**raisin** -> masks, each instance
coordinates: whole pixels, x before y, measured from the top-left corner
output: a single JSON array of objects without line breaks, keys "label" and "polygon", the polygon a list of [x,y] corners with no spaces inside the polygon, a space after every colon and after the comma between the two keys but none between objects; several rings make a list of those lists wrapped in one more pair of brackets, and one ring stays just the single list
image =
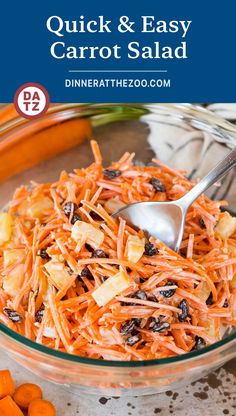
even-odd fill
[{"label": "raisin", "polygon": [[163,315],[159,315],[159,317],[158,318],[152,317],[150,319],[148,326],[149,329],[152,329],[155,324],[158,324],[162,322],[162,320],[166,317]]},{"label": "raisin", "polygon": [[156,192],[166,192],[166,188],[164,184],[158,179],[154,177],[152,178],[151,178],[149,182],[153,187]]},{"label": "raisin", "polygon": [[[149,299],[147,298],[147,294],[142,290],[140,290],[136,292],[131,296],[129,296],[135,299],[145,300]],[[131,304],[134,305],[140,306],[140,305],[135,303],[135,300],[134,302],[130,301],[128,302],[121,302],[121,305],[124,306],[130,306]]]},{"label": "raisin", "polygon": [[68,274],[72,276],[74,273],[72,269],[68,266],[67,269]]},{"label": "raisin", "polygon": [[74,224],[78,221],[81,221],[81,216],[80,215],[75,213],[75,215],[74,213],[71,219],[71,224],[75,225]]},{"label": "raisin", "polygon": [[189,307],[188,303],[186,299],[184,299],[179,303],[178,308],[179,308],[183,311],[179,314],[178,313],[178,318],[180,322],[182,322],[186,321],[189,311]]},{"label": "raisin", "polygon": [[137,291],[134,295],[131,296],[134,298],[142,300],[147,300],[147,296],[145,292],[142,290]]},{"label": "raisin", "polygon": [[208,305],[212,305],[213,303],[213,299],[212,292],[211,292],[206,301],[207,306]]},{"label": "raisin", "polygon": [[140,326],[141,320],[142,319],[137,318],[133,318],[125,322],[121,325],[120,332],[123,335],[128,335],[126,334],[132,333],[135,328],[135,327]]},{"label": "raisin", "polygon": [[74,273],[73,268],[72,270],[68,263],[69,262],[65,261],[65,265],[66,269],[69,274],[69,275],[73,275]]},{"label": "raisin", "polygon": [[203,338],[198,336],[195,336],[195,349],[198,350],[199,350],[205,347],[206,345],[206,344]]},{"label": "raisin", "polygon": [[157,302],[157,299],[155,295],[151,294],[149,295],[148,296],[148,300],[153,302]]},{"label": "raisin", "polygon": [[103,284],[107,279],[107,277],[103,275],[100,275],[100,279]]},{"label": "raisin", "polygon": [[103,172],[104,176],[111,180],[116,178],[120,176],[121,175],[121,171],[120,170],[110,169],[105,169]]},{"label": "raisin", "polygon": [[6,316],[13,322],[19,323],[22,322],[22,317],[19,313],[14,310],[5,307],[4,309],[3,307],[3,311]]},{"label": "raisin", "polygon": [[160,319],[158,318],[150,317],[148,325],[149,330],[150,329],[154,328],[153,327],[156,323],[160,323]]},{"label": "raisin", "polygon": [[156,256],[154,255],[158,254],[158,249],[151,243],[149,242],[145,244],[145,249],[144,254],[148,256]]},{"label": "raisin", "polygon": [[128,346],[132,346],[134,345],[141,340],[141,336],[142,335],[139,334],[131,336],[126,339],[126,343]]},{"label": "raisin", "polygon": [[106,254],[103,250],[99,249],[95,250],[94,250],[92,254],[92,257],[97,258],[107,258],[109,257],[108,254]]},{"label": "raisin", "polygon": [[80,275],[81,277],[85,277],[89,279],[87,280],[91,280],[93,279],[93,275],[92,274],[88,268],[89,267],[84,267],[86,268],[83,268]]},{"label": "raisin", "polygon": [[94,211],[90,211],[90,216],[91,216],[93,220],[98,221],[104,221],[104,219],[98,214]]},{"label": "raisin", "polygon": [[[161,289],[160,294],[163,296],[167,298],[169,298],[171,297],[175,294],[176,290],[177,289],[170,289],[168,290],[162,290]],[[171,281],[169,281],[164,285],[167,286],[172,286],[177,284]]]},{"label": "raisin", "polygon": [[41,258],[46,260],[50,260],[51,257],[49,256],[46,250],[47,249],[40,249],[39,251],[38,249],[37,255],[41,257]]},{"label": "raisin", "polygon": [[[138,290],[140,291],[135,292],[131,297],[135,299],[146,300],[147,300],[147,296],[145,292],[142,290]],[[136,304],[134,300],[134,302],[129,301],[131,302],[121,302],[122,306],[130,306],[131,304],[135,306],[135,305],[139,306],[139,304]]]},{"label": "raisin", "polygon": [[37,322],[41,323],[43,318],[44,311],[44,307],[43,306],[36,312],[35,317],[36,322]]},{"label": "raisin", "polygon": [[170,324],[167,322],[159,322],[159,321],[155,323],[152,327],[152,331],[155,332],[159,332],[159,333],[168,331],[170,328]]},{"label": "raisin", "polygon": [[141,325],[142,319],[140,318],[133,318],[135,322],[136,327],[139,327]]},{"label": "raisin", "polygon": [[200,217],[199,224],[202,229],[205,229],[206,227],[205,223],[202,217],[201,219]]},{"label": "raisin", "polygon": [[67,201],[63,208],[63,211],[67,217],[69,217],[71,213],[75,213],[73,212],[77,210],[75,209],[78,209],[78,206],[72,202],[70,200],[68,203]]},{"label": "raisin", "polygon": [[223,307],[224,308],[228,308],[229,306],[227,298],[224,302]]},{"label": "raisin", "polygon": [[85,243],[85,247],[89,252],[93,253],[94,250],[89,244]]}]

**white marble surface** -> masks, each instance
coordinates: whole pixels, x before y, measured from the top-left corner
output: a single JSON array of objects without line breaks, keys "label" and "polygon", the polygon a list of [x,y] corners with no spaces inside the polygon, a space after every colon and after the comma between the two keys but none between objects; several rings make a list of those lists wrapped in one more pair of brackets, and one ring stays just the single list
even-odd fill
[{"label": "white marble surface", "polygon": [[7,368],[11,370],[17,385],[23,382],[35,382],[42,386],[45,398],[52,401],[56,407],[58,416],[148,416],[156,415],[161,416],[219,416],[221,415],[236,416],[236,360],[230,362],[223,368],[196,383],[178,391],[149,396],[141,397],[112,398],[88,395],[75,395],[67,388],[44,381],[33,374],[27,371],[13,361],[4,352],[0,351],[0,369],[5,369]]}]

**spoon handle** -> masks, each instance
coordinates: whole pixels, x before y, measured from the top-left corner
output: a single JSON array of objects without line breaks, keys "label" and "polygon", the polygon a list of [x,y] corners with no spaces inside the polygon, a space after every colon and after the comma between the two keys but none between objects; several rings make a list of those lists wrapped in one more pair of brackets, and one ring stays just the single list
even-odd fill
[{"label": "spoon handle", "polygon": [[220,179],[231,169],[236,165],[236,146],[231,152],[227,154],[225,158],[218,163],[215,168],[214,168],[196,185],[185,195],[179,200],[180,204],[186,209],[205,191],[212,185]]}]

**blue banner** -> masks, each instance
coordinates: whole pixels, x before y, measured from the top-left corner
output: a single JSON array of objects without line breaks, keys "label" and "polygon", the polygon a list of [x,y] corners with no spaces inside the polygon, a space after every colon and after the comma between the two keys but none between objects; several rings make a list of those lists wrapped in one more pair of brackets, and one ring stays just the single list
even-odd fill
[{"label": "blue banner", "polygon": [[235,4],[231,1],[218,2],[202,0],[194,1],[184,0],[128,1],[121,0],[114,2],[105,0],[84,2],[69,0],[62,2],[52,0],[37,2],[28,1],[20,2],[4,2],[1,7],[1,21],[0,28],[1,50],[0,102],[12,102],[16,91],[23,84],[32,82],[40,84],[49,92],[50,102],[236,102],[235,61]]}]

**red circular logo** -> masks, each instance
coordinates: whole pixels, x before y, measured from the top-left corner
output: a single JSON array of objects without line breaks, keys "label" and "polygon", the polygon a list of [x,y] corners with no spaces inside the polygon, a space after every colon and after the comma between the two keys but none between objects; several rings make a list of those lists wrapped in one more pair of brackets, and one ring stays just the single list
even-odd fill
[{"label": "red circular logo", "polygon": [[14,104],[17,111],[21,116],[29,119],[41,117],[47,110],[49,106],[50,102],[49,94],[45,88],[39,84],[35,83],[26,83],[21,86],[16,92],[14,98]]}]

